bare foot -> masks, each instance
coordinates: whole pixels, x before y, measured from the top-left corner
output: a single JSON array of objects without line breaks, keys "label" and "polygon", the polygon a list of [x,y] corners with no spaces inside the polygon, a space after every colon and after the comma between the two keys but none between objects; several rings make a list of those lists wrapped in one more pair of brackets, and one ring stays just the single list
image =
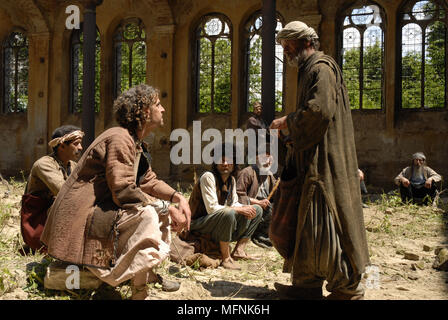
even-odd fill
[{"label": "bare foot", "polygon": [[227,259],[222,261],[221,266],[222,266],[226,269],[235,270],[241,270],[241,267],[235,262],[230,258]]},{"label": "bare foot", "polygon": [[243,251],[234,251],[231,256],[233,259],[238,260],[258,260],[258,258],[248,255]]}]

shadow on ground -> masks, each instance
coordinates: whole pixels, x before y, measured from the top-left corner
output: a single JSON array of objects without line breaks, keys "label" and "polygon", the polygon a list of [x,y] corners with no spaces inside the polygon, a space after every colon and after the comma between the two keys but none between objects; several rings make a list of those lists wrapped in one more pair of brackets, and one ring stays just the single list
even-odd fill
[{"label": "shadow on ground", "polygon": [[209,291],[212,297],[229,297],[239,299],[237,298],[258,299],[262,300],[265,299],[270,299],[270,300],[279,298],[276,291],[268,288],[267,286],[263,287],[246,285],[238,282],[226,281],[213,281],[208,283],[202,283],[203,288]]}]

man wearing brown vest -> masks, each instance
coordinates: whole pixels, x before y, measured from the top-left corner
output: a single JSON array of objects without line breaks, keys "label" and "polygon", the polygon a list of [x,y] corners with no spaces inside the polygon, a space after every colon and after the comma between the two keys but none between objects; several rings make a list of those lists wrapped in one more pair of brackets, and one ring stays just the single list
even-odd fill
[{"label": "man wearing brown vest", "polygon": [[[235,177],[237,173],[237,167],[235,160],[235,151],[232,160],[224,156],[212,165],[212,172],[208,171],[204,173],[194,187],[189,202],[192,213],[191,231],[210,236],[211,240],[219,244],[222,260],[221,264],[224,268],[237,270],[241,267],[234,261],[240,259],[254,259],[245,253],[245,247],[261,220],[262,216],[262,208],[258,205],[242,205],[238,200]],[[237,241],[234,250],[230,254],[230,242]]]},{"label": "man wearing brown vest", "polygon": [[256,164],[246,167],[239,173],[237,181],[237,193],[239,198],[239,202],[243,204],[258,204],[263,210],[262,220],[258,226],[252,237],[252,241],[258,246],[266,248],[273,247],[268,235],[270,222],[271,221],[273,204],[270,202],[269,195],[272,191],[276,182],[275,178],[270,170],[273,159],[268,150],[265,154],[259,154],[256,158]]}]

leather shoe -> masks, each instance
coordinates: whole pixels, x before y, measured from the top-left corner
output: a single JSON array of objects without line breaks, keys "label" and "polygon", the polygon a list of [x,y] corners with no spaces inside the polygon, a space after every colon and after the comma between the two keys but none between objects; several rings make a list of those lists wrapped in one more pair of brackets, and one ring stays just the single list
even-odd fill
[{"label": "leather shoe", "polygon": [[270,247],[272,247],[272,244],[269,238],[268,237],[260,236],[258,238],[259,241],[264,243],[266,245]]},{"label": "leather shoe", "polygon": [[180,287],[180,283],[175,281],[164,279],[159,275],[157,275],[158,279],[158,283],[162,285],[162,290],[166,292],[173,292],[179,290]]},{"label": "leather shoe", "polygon": [[260,247],[269,249],[270,247],[264,243],[262,242],[257,238],[253,238],[252,241],[254,244]]}]

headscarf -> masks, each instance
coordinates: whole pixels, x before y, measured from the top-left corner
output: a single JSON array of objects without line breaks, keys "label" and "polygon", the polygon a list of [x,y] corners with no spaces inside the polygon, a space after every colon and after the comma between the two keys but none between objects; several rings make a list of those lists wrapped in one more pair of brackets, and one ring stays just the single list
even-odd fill
[{"label": "headscarf", "polygon": [[426,161],[426,159],[425,155],[421,152],[416,152],[418,153],[414,153],[412,156],[412,158],[413,160],[418,159],[424,159],[422,160]]},{"label": "headscarf", "polygon": [[77,131],[74,131],[64,135],[64,136],[52,139],[48,144],[51,148],[53,148],[62,143],[69,141],[75,140],[81,138],[85,135],[85,133],[79,130],[75,130]]},{"label": "headscarf", "polygon": [[280,40],[295,40],[304,38],[308,38],[317,39],[319,38],[317,34],[313,28],[309,27],[304,23],[300,21],[293,21],[288,23],[284,28],[280,30],[276,38],[277,43],[280,43]]}]

